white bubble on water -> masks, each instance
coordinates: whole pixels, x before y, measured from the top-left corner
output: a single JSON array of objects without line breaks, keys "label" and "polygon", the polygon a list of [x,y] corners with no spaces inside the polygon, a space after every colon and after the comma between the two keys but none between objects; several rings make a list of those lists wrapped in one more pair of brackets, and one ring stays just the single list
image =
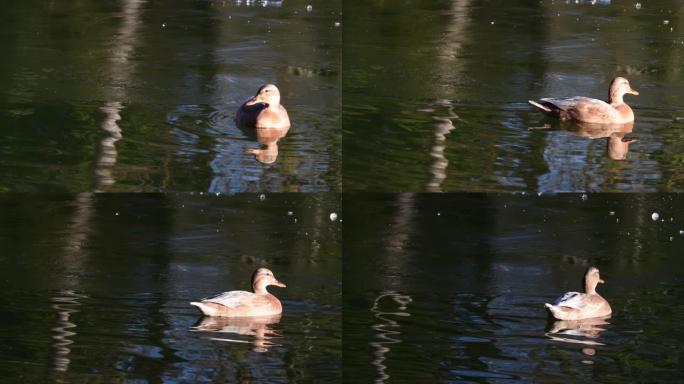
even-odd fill
[{"label": "white bubble on water", "polygon": [[264,201],[266,199],[266,195],[264,194],[260,194],[259,199],[261,200],[259,201]]},{"label": "white bubble on water", "polygon": [[615,211],[610,211],[609,214],[610,216],[614,216],[615,215]]},{"label": "white bubble on water", "polygon": [[338,216],[337,213],[333,212],[331,213],[330,213],[329,217],[331,221],[336,221]]},{"label": "white bubble on water", "polygon": [[586,194],[582,194],[581,197],[582,201],[587,201],[588,199],[588,195]]},{"label": "white bubble on water", "polygon": [[653,221],[657,221],[658,220],[660,216],[659,217],[659,213],[655,212],[653,212],[651,216],[651,218]]},{"label": "white bubble on water", "polygon": [[312,4],[311,6],[310,4],[306,6],[306,10],[307,12],[311,12],[313,9]]},{"label": "white bubble on water", "polygon": [[641,3],[637,2],[635,5],[635,9],[639,10],[639,8],[640,10],[642,6]]}]

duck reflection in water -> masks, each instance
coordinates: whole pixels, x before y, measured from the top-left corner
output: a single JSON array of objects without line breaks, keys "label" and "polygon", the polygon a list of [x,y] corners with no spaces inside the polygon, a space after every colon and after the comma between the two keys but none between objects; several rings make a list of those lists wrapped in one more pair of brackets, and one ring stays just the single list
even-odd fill
[{"label": "duck reflection in water", "polygon": [[[632,133],[634,125],[633,122],[622,124],[599,124],[575,122],[560,122],[560,129],[571,133],[579,137],[586,138],[591,140],[602,139],[607,139],[607,154],[610,159],[615,160],[625,160],[629,149],[629,145],[638,140],[625,138],[626,135]],[[530,130],[550,129],[549,124],[542,127],[530,128]]]},{"label": "duck reflection in water", "polygon": [[245,148],[245,153],[252,154],[254,155],[257,161],[263,164],[272,164],[277,160],[278,152],[278,140],[286,135],[290,127],[284,128],[257,128],[252,131],[256,134],[256,140],[260,145],[259,149],[251,147]]},{"label": "duck reflection in water", "polygon": [[602,124],[580,123],[565,123],[561,124],[562,128],[579,136],[594,140],[593,139],[607,138],[607,153],[609,158],[613,160],[625,160],[629,149],[629,145],[637,141],[633,139],[626,139],[625,135],[633,132],[634,122],[623,124]]},{"label": "duck reflection in water", "polygon": [[[565,343],[586,345],[580,351],[587,356],[593,356],[597,353],[593,347],[606,345],[596,340],[600,338],[602,332],[606,330],[605,326],[609,325],[610,316],[601,317],[578,320],[556,320],[551,318],[547,325],[545,335],[552,340]],[[593,364],[592,360],[581,360],[586,364]]]},{"label": "duck reflection in water", "polygon": [[[232,318],[224,317],[205,317],[195,326],[191,329],[198,331],[217,333],[216,337],[209,337],[210,340],[239,343],[251,343],[255,352],[267,352],[269,348],[280,345],[273,342],[276,339],[281,337],[280,333],[271,326],[279,323],[281,319],[281,314],[270,316],[244,317],[236,317]],[[229,334],[250,337],[250,340],[238,339],[229,338]]]}]

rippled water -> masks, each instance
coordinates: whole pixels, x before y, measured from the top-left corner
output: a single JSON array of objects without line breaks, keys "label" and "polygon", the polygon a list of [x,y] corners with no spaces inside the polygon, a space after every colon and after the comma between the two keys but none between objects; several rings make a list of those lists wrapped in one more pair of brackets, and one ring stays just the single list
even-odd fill
[{"label": "rippled water", "polygon": [[[684,123],[684,75],[682,61],[684,50],[684,9],[679,1],[644,2],[637,8],[634,1],[428,1],[419,0],[400,3],[345,1],[345,15],[354,15],[345,23],[343,90],[344,174],[345,190],[388,191],[684,191],[682,160]],[[608,135],[593,135],[543,116],[526,100],[581,95],[605,99],[612,77],[626,76],[641,95],[625,97],[637,116],[632,132],[620,138],[637,140],[615,157],[615,139],[610,150]]]},{"label": "rippled water", "polygon": [[[262,200],[259,195],[242,195],[230,198],[201,195],[129,195],[85,194],[77,195],[0,195],[0,309],[0,369],[4,381],[29,383],[60,382],[246,382],[266,383],[340,381],[341,337],[341,264],[339,222],[328,219],[331,212],[339,212],[339,200],[333,195],[268,195]],[[205,318],[189,302],[223,291],[249,289],[251,273],[260,265],[267,265],[288,288],[269,288],[284,303],[281,318],[213,320]]]},{"label": "rippled water", "polygon": [[[339,85],[340,29],[334,25],[341,19],[339,2],[316,2],[168,1],[122,0],[111,2],[48,3],[33,0],[8,4],[3,11],[0,33],[5,60],[0,65],[0,125],[4,128],[0,148],[0,191],[201,191],[220,192],[265,191],[321,191],[340,190]],[[238,130],[233,121],[234,111],[264,83],[277,83],[292,121],[292,130],[278,142],[277,156],[265,164],[244,150],[261,146],[252,130]]]},{"label": "rippled water", "polygon": [[[684,319],[684,266],[680,260],[684,250],[684,198],[674,195],[626,195],[622,194],[537,196],[485,195],[404,195],[358,195],[345,198],[344,320],[344,378],[350,382],[583,382],[619,383],[630,381],[680,382],[681,378],[681,345],[684,335],[679,325]],[[609,300],[614,312],[610,319],[574,323],[550,321],[543,304],[552,301],[563,292],[580,290],[583,272],[589,264],[598,266],[606,283],[597,290]]]}]

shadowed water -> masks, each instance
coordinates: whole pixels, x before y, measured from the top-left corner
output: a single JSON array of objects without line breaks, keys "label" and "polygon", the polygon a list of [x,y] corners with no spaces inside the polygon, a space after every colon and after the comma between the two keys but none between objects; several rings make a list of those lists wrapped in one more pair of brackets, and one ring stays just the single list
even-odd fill
[{"label": "shadowed water", "polygon": [[[469,382],[488,383],[511,382],[582,382],[621,383],[633,381],[681,382],[681,345],[684,335],[679,325],[684,319],[684,265],[680,259],[684,251],[684,199],[675,195],[626,195],[622,194],[537,196],[461,194],[451,195],[355,195],[345,197],[345,235],[343,347],[344,377],[350,382]],[[590,265],[597,265],[605,282],[597,290],[608,299],[614,311],[611,318],[559,323],[550,319],[544,306],[565,292],[581,290],[584,271]]]},{"label": "shadowed water", "polygon": [[[121,0],[103,3],[98,1],[47,3],[40,1],[13,2],[4,7],[0,32],[4,60],[0,65],[0,124],[3,130],[0,142],[0,191],[204,191],[230,193],[245,191],[339,191],[339,113],[340,94],[339,85],[340,29],[334,25],[340,21],[340,2],[315,2],[169,1]],[[236,128],[233,119],[236,109],[264,83],[277,83],[282,93],[282,104],[288,109],[292,123],[291,131],[279,141],[277,157],[264,164],[247,151],[261,146],[254,130]]]},{"label": "shadowed water", "polygon": [[[431,1],[418,0],[399,3],[345,1],[344,58],[343,88],[344,176],[345,190],[389,191],[684,191],[683,167],[684,97],[684,6],[678,1],[643,2],[627,1]],[[611,79],[616,76],[626,77],[641,95],[624,98],[634,109],[636,120],[632,130],[624,139],[637,141],[616,152],[618,141],[607,136],[592,136],[546,117],[526,101],[547,97],[589,96],[606,100]]]},{"label": "shadowed water", "polygon": [[[329,218],[331,212],[339,213],[339,200],[333,195],[242,195],[229,198],[206,195],[88,194],[73,195],[0,195],[0,370],[4,381],[28,383],[63,382],[236,382],[275,383],[323,381],[341,382],[341,285],[340,223]],[[283,302],[283,315],[269,318],[207,319],[189,302],[228,290],[250,290],[250,274],[262,264],[269,267],[288,288],[268,288]]]}]

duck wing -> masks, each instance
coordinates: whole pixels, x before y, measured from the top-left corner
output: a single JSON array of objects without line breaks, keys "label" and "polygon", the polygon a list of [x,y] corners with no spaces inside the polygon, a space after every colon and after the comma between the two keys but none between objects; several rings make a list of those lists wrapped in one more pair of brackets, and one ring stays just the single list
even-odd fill
[{"label": "duck wing", "polygon": [[242,304],[247,300],[254,296],[254,293],[245,291],[228,291],[209,298],[202,299],[202,302],[208,302],[217,304],[225,306],[229,308],[233,308],[238,306]]},{"label": "duck wing", "polygon": [[588,303],[586,299],[587,295],[579,292],[567,292],[562,296],[557,299],[554,305],[559,306],[572,308],[577,309],[581,309],[587,306]]},{"label": "duck wing", "polygon": [[590,123],[604,123],[610,121],[614,121],[620,118],[619,114],[614,107],[602,100],[579,96],[567,98],[545,98],[540,100],[542,104],[552,109],[564,120],[575,120]]}]

